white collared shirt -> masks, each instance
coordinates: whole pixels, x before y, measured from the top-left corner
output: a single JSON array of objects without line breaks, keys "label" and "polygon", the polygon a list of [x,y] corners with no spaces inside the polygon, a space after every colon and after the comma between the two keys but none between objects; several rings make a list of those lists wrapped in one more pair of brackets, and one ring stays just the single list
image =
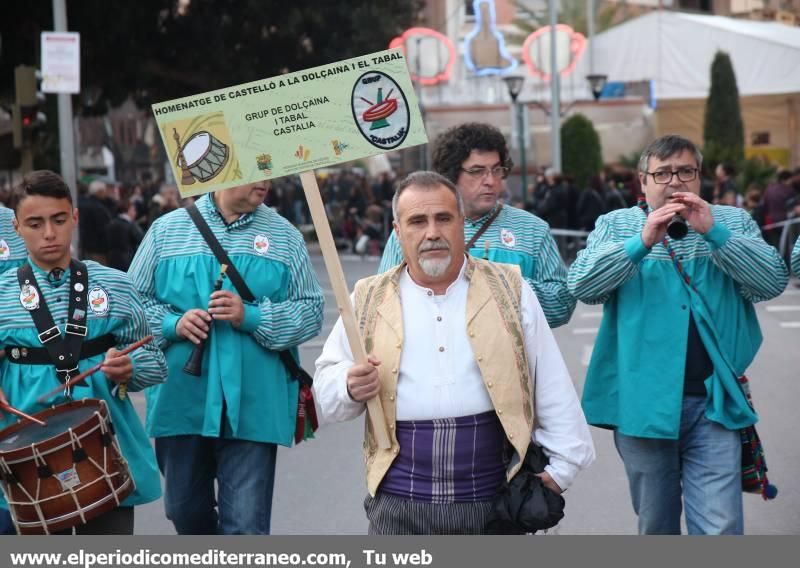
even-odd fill
[{"label": "white collared shirt", "polygon": [[397,390],[397,420],[428,420],[472,415],[492,410],[493,406],[474,356],[466,329],[466,307],[468,282],[464,276],[465,262],[457,278],[442,295],[437,295],[431,290],[415,283],[405,268],[401,274],[399,284],[403,315],[404,340],[400,363]]},{"label": "white collared shirt", "polygon": [[[464,275],[466,260],[458,277],[442,296],[414,282],[406,270],[400,275],[400,293],[403,310],[404,341],[397,387],[397,420],[444,418],[474,414],[493,409],[466,332],[466,305],[469,282]],[[593,442],[568,371],[537,299],[530,286],[524,283],[521,294],[521,320],[531,376],[535,378],[535,421],[532,439],[543,447],[551,460],[546,469],[562,489],[567,489],[580,469],[591,464],[595,456]],[[360,415],[367,405],[351,400],[346,389],[346,373],[354,363],[342,322],[339,317],[315,365],[314,389],[318,412],[323,423],[350,420]]]}]

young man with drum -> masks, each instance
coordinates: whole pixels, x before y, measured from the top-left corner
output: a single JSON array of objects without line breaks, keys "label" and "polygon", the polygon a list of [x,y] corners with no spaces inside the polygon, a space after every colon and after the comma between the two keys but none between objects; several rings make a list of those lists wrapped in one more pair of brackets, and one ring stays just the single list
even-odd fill
[{"label": "young man with drum", "polygon": [[[113,426],[103,433],[103,447],[120,451],[136,487],[120,506],[92,519],[91,509],[74,511],[77,534],[133,534],[133,506],[156,500],[161,495],[159,475],[153,451],[127,392],[137,391],[164,380],[167,371],[163,355],[155,345],[147,345],[125,356],[118,350],[151,334],[140,297],[124,273],[90,261],[81,262],[71,257],[70,244],[79,217],[64,179],[51,171],[36,171],[26,175],[16,189],[13,226],[28,250],[27,260],[16,270],[8,270],[0,276],[0,348],[5,348],[7,355],[0,363],[0,401],[26,413],[35,413],[68,400],[100,399],[89,401],[106,410]],[[37,463],[41,485],[59,488],[56,494],[71,499],[88,481],[82,461],[98,463],[102,471],[104,457],[93,456],[89,447],[83,448],[76,437],[72,444],[72,467],[62,472],[43,451]],[[14,474],[7,455],[14,436],[6,436],[0,431],[0,466],[4,490],[9,491],[10,484],[24,486],[26,481]],[[65,392],[47,395],[61,383],[102,362],[100,370]],[[36,506],[44,533],[62,532],[52,529],[46,513],[53,496],[39,495]],[[7,412],[0,418],[0,427],[6,428],[17,420]],[[102,472],[99,485],[110,484],[107,472]],[[51,414],[50,427],[65,421]],[[0,506],[7,523],[7,502],[3,499]],[[16,515],[19,532],[27,532],[20,518]],[[66,424],[63,430],[72,432],[73,424]]]},{"label": "young man with drum", "polygon": [[[158,344],[164,350],[170,372],[166,383],[148,391],[147,432],[155,438],[156,455],[165,478],[165,510],[179,534],[269,534],[277,445],[291,446],[298,418],[298,383],[290,375],[279,352],[291,349],[320,333],[323,316],[323,297],[301,234],[290,223],[263,204],[270,182],[262,181],[202,196],[192,209],[178,209],[156,220],[146,235],[128,272],[144,299],[148,317]],[[203,357],[193,356],[199,343],[205,344]],[[226,277],[220,276],[223,263],[227,268]]]}]

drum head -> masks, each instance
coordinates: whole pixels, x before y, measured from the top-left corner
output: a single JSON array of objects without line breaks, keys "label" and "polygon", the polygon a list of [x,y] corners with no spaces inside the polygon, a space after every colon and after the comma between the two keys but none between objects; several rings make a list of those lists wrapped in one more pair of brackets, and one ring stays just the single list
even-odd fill
[{"label": "drum head", "polygon": [[32,423],[28,423],[0,439],[0,452],[11,451],[39,443],[67,431],[88,420],[97,410],[97,406],[77,406],[50,416],[46,418],[47,425],[43,427]]},{"label": "drum head", "polygon": [[210,134],[207,132],[199,132],[195,134],[188,140],[183,149],[183,154],[187,164],[187,167],[191,167],[201,161],[209,149],[211,144],[210,139]]}]

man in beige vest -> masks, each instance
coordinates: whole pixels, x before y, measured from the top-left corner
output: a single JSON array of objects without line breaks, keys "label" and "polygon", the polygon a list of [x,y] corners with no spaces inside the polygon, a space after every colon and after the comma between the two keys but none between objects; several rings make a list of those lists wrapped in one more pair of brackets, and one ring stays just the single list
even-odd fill
[{"label": "man in beige vest", "polygon": [[484,532],[493,496],[504,479],[515,475],[532,440],[543,447],[551,462],[540,476],[547,487],[559,493],[568,488],[578,471],[594,461],[594,448],[575,390],[536,296],[520,275],[518,266],[491,263],[464,254],[464,207],[453,183],[434,172],[414,172],[399,184],[393,202],[394,228],[403,249],[404,263],[384,273],[357,282],[353,296],[355,310],[370,362],[355,365],[340,318],[316,363],[315,391],[323,422],[351,420],[365,411],[365,401],[379,395],[385,414],[391,441],[390,449],[379,449],[369,426],[364,441],[368,493],[365,503],[370,534],[479,534]]}]

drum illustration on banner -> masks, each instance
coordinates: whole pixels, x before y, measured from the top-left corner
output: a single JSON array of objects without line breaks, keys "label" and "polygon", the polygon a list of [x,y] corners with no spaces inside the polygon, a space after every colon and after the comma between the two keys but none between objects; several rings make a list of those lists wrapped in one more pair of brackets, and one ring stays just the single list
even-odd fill
[{"label": "drum illustration on banner", "polygon": [[409,132],[410,116],[406,97],[398,83],[388,75],[378,70],[360,75],[353,88],[351,104],[354,118],[362,135],[375,147],[385,150],[396,148],[402,144]]},{"label": "drum illustration on banner", "polygon": [[177,173],[176,178],[181,186],[188,186],[197,183],[204,184],[212,181],[216,183],[243,178],[238,161],[235,157],[233,147],[230,143],[231,137],[225,122],[223,112],[218,112],[166,124],[164,128],[165,139],[173,141],[170,145],[172,163]]},{"label": "drum illustration on banner", "polygon": [[[183,184],[191,184],[196,180],[204,182],[214,179],[228,161],[228,146],[218,140],[208,132],[202,131],[193,134],[180,151],[176,161],[183,173]],[[174,128],[172,133],[177,143],[180,147],[180,137]],[[189,175],[187,180],[187,171]]]}]

